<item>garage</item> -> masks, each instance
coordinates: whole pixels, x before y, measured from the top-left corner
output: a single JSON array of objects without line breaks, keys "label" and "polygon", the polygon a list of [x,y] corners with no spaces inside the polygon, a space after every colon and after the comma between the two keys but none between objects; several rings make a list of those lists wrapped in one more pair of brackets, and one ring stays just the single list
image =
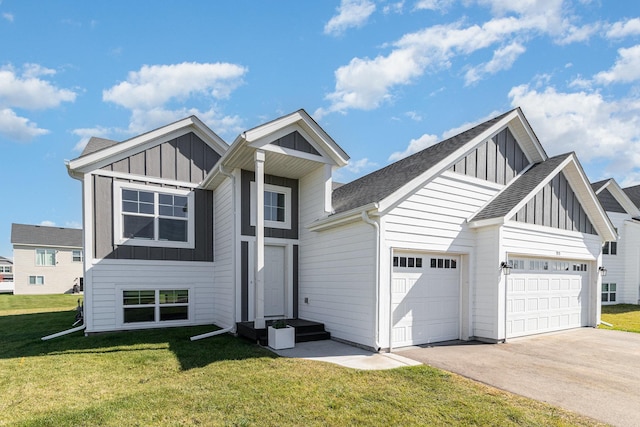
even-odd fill
[{"label": "garage", "polygon": [[588,325],[589,277],[587,264],[583,261],[512,258],[511,262],[512,266],[511,273],[507,278],[506,334],[508,338],[580,327]]},{"label": "garage", "polygon": [[395,253],[393,259],[392,302],[393,323],[392,336],[392,346],[397,347],[459,339],[460,310],[460,261],[459,256],[444,254]]}]

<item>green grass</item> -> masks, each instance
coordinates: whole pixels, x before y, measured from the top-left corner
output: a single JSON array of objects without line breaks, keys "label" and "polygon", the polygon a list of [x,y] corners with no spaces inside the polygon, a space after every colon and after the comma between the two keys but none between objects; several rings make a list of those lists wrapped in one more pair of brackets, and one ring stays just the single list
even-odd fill
[{"label": "green grass", "polygon": [[613,327],[609,327],[601,324],[599,328],[608,329],[612,329],[631,332],[640,333],[640,306],[631,304],[620,304],[614,305],[603,306],[601,316],[602,320],[613,325]]},{"label": "green grass", "polygon": [[0,425],[35,426],[170,426],[191,425],[214,426],[287,426],[396,425],[541,426],[600,425],[593,421],[541,403],[503,392],[427,366],[409,367],[385,371],[359,371],[319,362],[281,358],[251,343],[225,335],[194,342],[188,341],[190,336],[208,331],[209,327],[177,328],[84,336],[79,332],[43,343],[39,337],[69,328],[74,319],[76,299],[61,296],[29,297],[0,295]]}]

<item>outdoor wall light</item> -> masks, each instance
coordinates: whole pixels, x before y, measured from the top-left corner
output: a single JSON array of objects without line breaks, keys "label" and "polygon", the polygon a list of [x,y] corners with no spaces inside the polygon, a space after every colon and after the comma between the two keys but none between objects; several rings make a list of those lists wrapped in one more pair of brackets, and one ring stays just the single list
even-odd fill
[{"label": "outdoor wall light", "polygon": [[602,277],[606,276],[607,274],[607,270],[604,266],[600,266],[598,269],[599,272]]},{"label": "outdoor wall light", "polygon": [[510,275],[511,269],[512,269],[512,265],[510,263],[503,261],[500,266],[500,267],[502,270],[502,271],[505,276]]}]

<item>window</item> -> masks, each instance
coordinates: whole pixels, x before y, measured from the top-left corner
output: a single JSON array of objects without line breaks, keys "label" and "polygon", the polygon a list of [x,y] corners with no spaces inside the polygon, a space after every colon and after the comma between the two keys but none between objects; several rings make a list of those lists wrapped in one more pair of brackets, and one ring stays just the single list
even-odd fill
[{"label": "window", "polygon": [[457,268],[457,262],[455,259],[435,258],[431,258],[430,261],[430,266],[431,268],[448,269],[453,269]]},{"label": "window", "polygon": [[617,255],[617,242],[605,242],[602,249],[602,253],[606,255]]},{"label": "window", "polygon": [[44,285],[44,276],[29,276],[29,284],[32,285]]},{"label": "window", "polygon": [[72,253],[72,258],[73,262],[82,262],[83,260],[83,254],[82,250],[73,250]]},{"label": "window", "polygon": [[115,239],[115,244],[167,247],[194,248],[194,208],[193,193],[186,190],[181,190],[151,187],[140,185],[116,182],[114,194],[116,210],[114,217]]},{"label": "window", "polygon": [[[291,188],[278,186],[269,184],[264,184],[264,219],[265,227],[274,228],[287,229],[291,229]],[[251,214],[250,225],[256,226],[256,212],[255,208],[256,192],[256,186],[255,182],[251,182]]]},{"label": "window", "polygon": [[617,287],[616,283],[602,283],[602,302],[616,302],[616,293]]},{"label": "window", "polygon": [[422,268],[422,261],[424,260],[420,257],[393,256],[393,267],[412,268]]},{"label": "window", "polygon": [[53,249],[36,249],[36,266],[56,266],[56,251]]},{"label": "window", "polygon": [[10,266],[0,266],[0,273],[11,273],[12,271],[12,267]]},{"label": "window", "polygon": [[123,323],[157,322],[182,321],[189,319],[189,291],[186,289],[174,289],[166,290],[151,289],[147,290],[122,290],[123,312]]}]

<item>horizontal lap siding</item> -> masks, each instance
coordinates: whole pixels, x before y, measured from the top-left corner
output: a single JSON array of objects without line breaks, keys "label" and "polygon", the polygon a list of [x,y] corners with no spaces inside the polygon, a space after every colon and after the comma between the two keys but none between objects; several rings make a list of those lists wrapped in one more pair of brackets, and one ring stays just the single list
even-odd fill
[{"label": "horizontal lap siding", "polygon": [[623,296],[623,302],[630,303],[636,304],[640,303],[639,287],[640,285],[640,225],[636,222],[626,222],[620,233],[622,238],[618,245],[623,246],[625,265],[625,274]]},{"label": "horizontal lap siding", "polygon": [[636,264],[640,261],[636,258],[635,262],[629,264],[625,264],[625,252],[630,249],[633,253],[633,246],[639,247],[640,240],[630,240],[625,234],[625,220],[630,219],[629,215],[620,213],[608,212],[607,213],[614,227],[618,230],[618,234],[622,237],[617,243],[617,255],[603,254],[602,259],[603,266],[607,269],[607,275],[601,279],[603,283],[616,283],[617,294],[616,303],[620,303],[627,302],[636,304],[638,300],[631,295],[638,293],[633,291],[637,288],[638,284],[626,283],[626,278],[625,269],[627,265],[629,269],[633,270],[637,269]]},{"label": "horizontal lap siding", "polygon": [[216,323],[221,326],[232,326],[236,319],[233,319],[234,265],[233,261],[235,256],[233,242],[233,226],[234,216],[231,180],[227,178],[216,190],[214,194],[214,250],[215,268],[212,287],[216,295],[213,308],[213,313]]},{"label": "horizontal lap siding", "polygon": [[93,322],[93,328],[87,332],[95,332],[115,330],[120,327],[116,323],[116,311],[121,309],[121,301],[116,300],[116,286],[125,285],[142,285],[169,286],[174,287],[187,286],[191,287],[190,303],[194,305],[194,317],[188,324],[208,324],[214,322],[212,307],[214,303],[214,293],[210,282],[213,275],[213,263],[192,263],[188,262],[154,263],[150,266],[148,262],[134,263],[130,262],[120,263],[109,262],[105,263],[98,262],[91,267],[90,272],[92,279],[92,302],[91,306]]},{"label": "horizontal lap siding", "polygon": [[[299,318],[323,322],[328,330],[334,337],[373,347],[375,343],[374,329],[375,309],[374,295],[375,287],[375,236],[373,227],[360,221],[351,224],[320,232],[310,232],[305,227],[324,215],[324,171],[322,167],[300,179],[300,219],[299,278]],[[308,303],[303,302],[308,297]]]},{"label": "horizontal lap siding", "polygon": [[477,230],[476,264],[475,285],[472,292],[472,336],[493,340],[499,339],[498,323],[498,286],[500,279],[499,260],[499,227],[490,227]]},{"label": "horizontal lap siding", "polygon": [[409,197],[390,212],[384,216],[385,239],[388,246],[397,247],[408,247],[416,249],[444,251],[466,251],[475,244],[475,233],[467,227],[466,220],[486,204],[497,191],[493,188],[443,175],[439,177]]},{"label": "horizontal lap siding", "polygon": [[574,259],[596,259],[601,251],[601,245],[599,236],[587,234],[581,234],[574,232],[563,232],[563,230],[551,228],[539,229],[524,226],[520,227],[517,222],[504,225],[503,244],[506,252],[534,256]]}]

